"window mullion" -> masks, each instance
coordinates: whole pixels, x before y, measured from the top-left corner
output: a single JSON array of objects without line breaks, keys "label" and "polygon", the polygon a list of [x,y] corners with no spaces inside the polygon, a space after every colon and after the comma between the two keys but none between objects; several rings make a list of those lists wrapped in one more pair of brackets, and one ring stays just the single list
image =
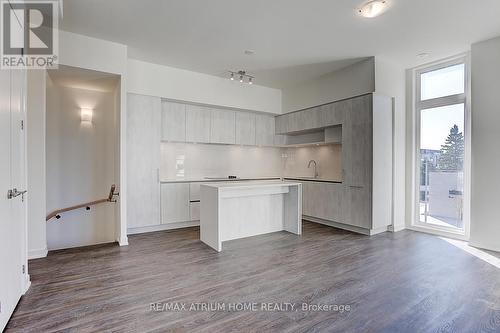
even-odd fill
[{"label": "window mullion", "polygon": [[431,99],[422,101],[418,100],[416,104],[417,104],[417,110],[419,110],[440,107],[450,105],[465,103],[466,101],[466,95],[463,93],[459,94],[453,95]]}]

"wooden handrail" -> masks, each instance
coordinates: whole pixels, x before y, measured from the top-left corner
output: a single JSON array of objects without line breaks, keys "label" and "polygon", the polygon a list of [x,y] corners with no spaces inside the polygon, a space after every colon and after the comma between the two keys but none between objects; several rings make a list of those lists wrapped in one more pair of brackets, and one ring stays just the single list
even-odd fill
[{"label": "wooden handrail", "polygon": [[80,204],[61,209],[53,211],[46,216],[46,221],[48,221],[53,218],[55,217],[59,219],[62,213],[74,210],[85,207],[89,209],[89,207],[95,205],[106,202],[116,202],[116,200],[113,200],[113,197],[119,195],[119,193],[115,193],[116,186],[113,184],[110,189],[110,190],[109,194],[107,198],[100,199],[93,201]]}]

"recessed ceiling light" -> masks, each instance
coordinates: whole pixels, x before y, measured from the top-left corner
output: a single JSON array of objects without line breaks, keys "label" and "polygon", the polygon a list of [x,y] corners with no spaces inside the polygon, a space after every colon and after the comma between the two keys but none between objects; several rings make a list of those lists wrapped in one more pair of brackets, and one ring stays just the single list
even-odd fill
[{"label": "recessed ceiling light", "polygon": [[361,6],[358,10],[359,15],[360,15],[367,18],[373,18],[382,14],[387,10],[388,6],[388,0],[373,0],[367,2]]}]

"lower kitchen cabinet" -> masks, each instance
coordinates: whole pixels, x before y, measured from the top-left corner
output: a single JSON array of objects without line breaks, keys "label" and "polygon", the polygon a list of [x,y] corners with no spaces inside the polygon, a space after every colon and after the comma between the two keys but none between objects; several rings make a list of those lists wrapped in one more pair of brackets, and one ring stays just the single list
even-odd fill
[{"label": "lower kitchen cabinet", "polygon": [[164,224],[181,222],[190,221],[191,212],[190,201],[190,187],[189,183],[173,183],[169,184],[161,184],[161,223]]},{"label": "lower kitchen cabinet", "polygon": [[200,203],[199,201],[197,202],[190,202],[190,220],[192,221],[196,221],[200,220]]},{"label": "lower kitchen cabinet", "polygon": [[342,210],[343,202],[343,185],[339,183],[316,182],[312,181],[310,182],[302,182],[303,196],[303,215],[343,223],[343,218]]},{"label": "lower kitchen cabinet", "polygon": [[372,229],[372,207],[371,192],[369,188],[358,186],[351,186],[345,185],[343,191],[344,202],[343,217],[343,223],[350,225],[367,229]]}]

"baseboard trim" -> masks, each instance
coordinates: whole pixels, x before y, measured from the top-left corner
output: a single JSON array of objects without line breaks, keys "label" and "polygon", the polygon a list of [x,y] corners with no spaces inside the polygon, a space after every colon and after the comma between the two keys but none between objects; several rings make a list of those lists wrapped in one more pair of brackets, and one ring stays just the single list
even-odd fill
[{"label": "baseboard trim", "polygon": [[127,230],[127,234],[129,235],[145,233],[152,232],[168,230],[184,228],[189,227],[199,226],[201,222],[197,221],[190,221],[186,222],[183,222],[173,223],[158,225],[143,227],[135,228],[128,228]]},{"label": "baseboard trim", "polygon": [[495,245],[477,243],[473,241],[469,241],[468,244],[469,245],[471,246],[479,249],[491,251],[498,252],[500,253],[500,247],[497,246],[499,245],[493,246]]},{"label": "baseboard trim", "polygon": [[125,246],[129,245],[128,241],[128,237],[124,236],[126,237],[120,237],[117,241],[120,246]]},{"label": "baseboard trim", "polygon": [[398,232],[406,229],[406,226],[404,225],[399,225],[393,226],[395,225],[391,225],[387,227],[387,231],[394,232]]},{"label": "baseboard trim", "polygon": [[303,215],[304,220],[325,225],[345,230],[365,235],[370,236],[387,231],[387,227],[377,228],[379,229],[368,229],[364,228],[345,224],[319,218]]},{"label": "baseboard trim", "polygon": [[28,291],[31,285],[30,275],[28,274],[26,274],[25,279],[23,291],[23,295]]},{"label": "baseboard trim", "polygon": [[46,246],[45,248],[41,249],[33,250],[29,250],[28,253],[28,260],[42,258],[46,257],[48,253],[48,250]]}]

